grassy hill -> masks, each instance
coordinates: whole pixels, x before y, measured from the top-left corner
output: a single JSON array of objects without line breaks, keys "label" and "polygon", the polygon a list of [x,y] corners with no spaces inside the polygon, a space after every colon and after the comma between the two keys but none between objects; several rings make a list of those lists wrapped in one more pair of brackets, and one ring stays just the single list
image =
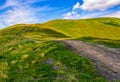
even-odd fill
[{"label": "grassy hill", "polygon": [[58,30],[67,34],[67,35],[72,37],[73,38],[84,37],[88,36],[86,37],[91,36],[89,37],[104,38],[111,39],[120,40],[120,19],[116,18],[95,18],[93,19],[89,19],[73,20],[56,20],[50,21],[44,24],[45,25],[49,26]]},{"label": "grassy hill", "polygon": [[[79,56],[76,54],[67,49],[61,44],[57,42],[56,41],[56,40],[75,39],[86,37],[105,38],[109,40],[116,41],[113,45],[117,45],[117,48],[120,44],[120,19],[114,18],[99,18],[95,19],[91,19],[73,20],[55,20],[42,24],[20,24],[16,25],[0,30],[0,78],[0,82],[30,82],[81,82],[107,82],[104,78],[97,73],[94,66],[90,60],[83,57]],[[93,40],[89,40],[85,38],[81,40],[92,41]]]}]

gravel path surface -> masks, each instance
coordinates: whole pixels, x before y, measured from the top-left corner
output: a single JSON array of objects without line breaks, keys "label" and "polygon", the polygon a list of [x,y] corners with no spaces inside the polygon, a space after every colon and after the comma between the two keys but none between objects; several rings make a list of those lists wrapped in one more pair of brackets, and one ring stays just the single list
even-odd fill
[{"label": "gravel path surface", "polygon": [[62,41],[58,41],[63,44],[68,48],[73,51],[81,55],[90,59],[94,62],[95,65],[97,70],[100,74],[111,82],[114,82],[115,79],[119,80],[119,82],[120,82],[120,49],[110,48],[100,45],[96,45],[88,43],[82,42],[83,41],[73,40],[66,40]]}]

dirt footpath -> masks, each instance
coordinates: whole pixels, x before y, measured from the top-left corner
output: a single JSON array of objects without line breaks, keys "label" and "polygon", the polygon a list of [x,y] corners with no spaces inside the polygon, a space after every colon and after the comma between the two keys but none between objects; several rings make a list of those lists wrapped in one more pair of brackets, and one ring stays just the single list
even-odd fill
[{"label": "dirt footpath", "polygon": [[68,40],[64,41],[58,41],[63,44],[68,48],[73,51],[81,55],[90,59],[94,62],[95,65],[97,70],[100,74],[111,82],[114,82],[114,79],[116,79],[120,81],[120,49],[109,48],[101,45],[96,45],[88,43],[82,42],[83,41],[73,40]]}]

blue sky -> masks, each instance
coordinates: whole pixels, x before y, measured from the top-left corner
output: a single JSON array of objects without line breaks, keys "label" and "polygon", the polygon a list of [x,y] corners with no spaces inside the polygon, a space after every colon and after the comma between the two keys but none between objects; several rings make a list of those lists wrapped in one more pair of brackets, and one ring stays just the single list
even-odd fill
[{"label": "blue sky", "polygon": [[0,3],[0,28],[3,28],[12,25],[22,23],[42,23],[50,20],[57,19],[79,19],[86,18],[103,17],[116,17],[120,18],[120,0],[1,0]]}]

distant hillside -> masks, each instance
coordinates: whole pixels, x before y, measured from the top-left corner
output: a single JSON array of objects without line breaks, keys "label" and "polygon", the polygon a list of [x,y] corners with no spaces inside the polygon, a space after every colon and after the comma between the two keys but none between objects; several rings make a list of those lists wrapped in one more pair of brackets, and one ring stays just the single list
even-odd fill
[{"label": "distant hillside", "polygon": [[116,40],[120,40],[120,19],[116,18],[92,18],[94,19],[89,19],[73,20],[56,20],[50,21],[46,23],[42,24],[29,24],[31,25],[24,24],[20,25],[22,24],[15,25],[8,28],[4,29],[0,31],[1,32],[0,34],[4,32],[4,31],[10,34],[11,32],[11,34],[19,32],[19,31],[25,29],[23,28],[28,27],[27,31],[26,31],[23,33],[22,34],[23,37],[37,39],[41,38],[44,39],[56,39],[75,38],[86,37],[103,38]]},{"label": "distant hillside", "polygon": [[50,21],[44,24],[44,25],[51,26],[49,27],[54,28],[74,38],[83,37],[90,36],[88,37],[102,38],[113,39],[120,40],[120,19],[116,18],[95,18],[93,19],[89,19],[73,20],[56,20]]}]

